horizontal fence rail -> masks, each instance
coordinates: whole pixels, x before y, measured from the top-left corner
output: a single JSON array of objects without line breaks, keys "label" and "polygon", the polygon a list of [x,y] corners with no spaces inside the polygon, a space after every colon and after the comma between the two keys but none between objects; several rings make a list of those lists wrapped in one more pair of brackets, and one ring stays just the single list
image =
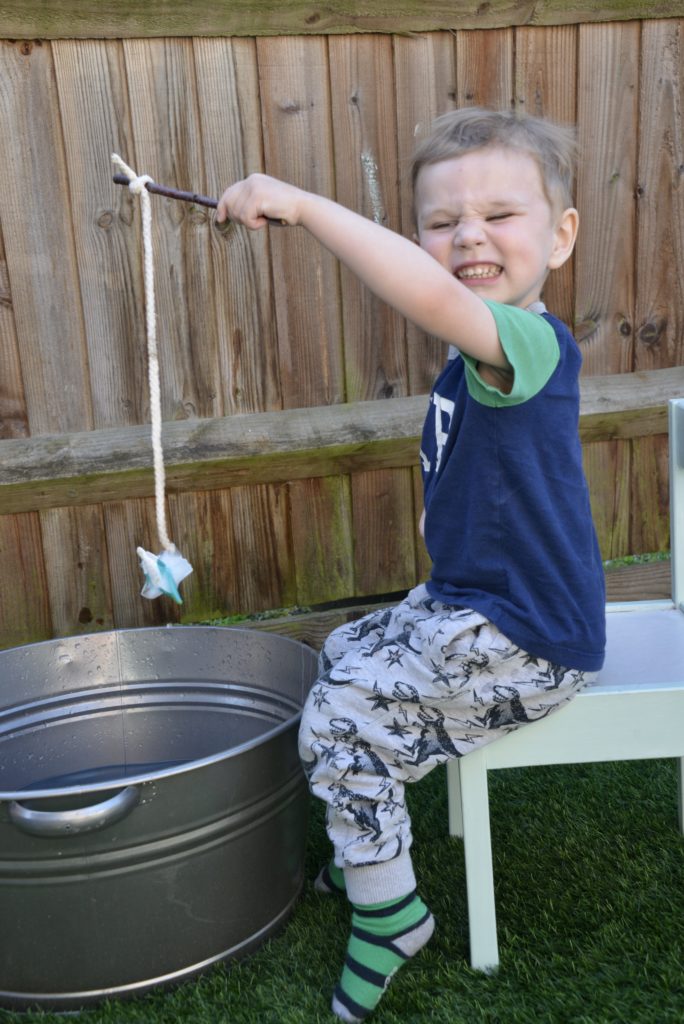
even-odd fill
[{"label": "horizontal fence rail", "polygon": [[[277,482],[416,465],[419,437],[426,410],[426,396],[411,397],[209,419],[167,422],[163,429],[167,490],[178,492]],[[154,488],[148,428],[132,427],[0,442],[0,510],[13,513],[153,495]],[[659,435],[667,432],[667,400],[684,395],[684,366],[670,369],[583,379],[581,385],[580,435],[583,441],[602,441]]]},{"label": "horizontal fence rail", "polygon": [[105,6],[98,0],[62,0],[59,4],[36,0],[8,0],[0,5],[0,32],[8,38],[21,39],[172,37],[177,36],[275,36],[291,34],[410,33],[450,29],[488,29],[512,26],[549,26],[681,16],[681,0],[604,0],[600,4],[585,0],[535,0],[493,0],[487,3],[473,0],[397,0],[390,6],[371,0],[338,0],[333,4],[280,0],[224,0],[215,4],[207,0],[149,0],[144,4],[123,0]]}]

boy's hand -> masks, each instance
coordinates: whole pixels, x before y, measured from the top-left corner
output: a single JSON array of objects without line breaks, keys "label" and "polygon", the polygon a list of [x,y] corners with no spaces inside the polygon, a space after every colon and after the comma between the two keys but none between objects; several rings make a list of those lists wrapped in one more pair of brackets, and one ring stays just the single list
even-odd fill
[{"label": "boy's hand", "polygon": [[270,220],[291,225],[298,225],[301,219],[300,208],[306,193],[294,186],[262,174],[252,174],[247,178],[227,188],[218,202],[216,220],[219,224],[228,219],[237,222],[251,229],[263,228]]}]

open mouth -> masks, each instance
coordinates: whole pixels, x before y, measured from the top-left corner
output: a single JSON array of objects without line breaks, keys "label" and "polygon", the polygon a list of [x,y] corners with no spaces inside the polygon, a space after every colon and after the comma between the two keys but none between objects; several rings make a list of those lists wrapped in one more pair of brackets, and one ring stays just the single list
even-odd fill
[{"label": "open mouth", "polygon": [[456,268],[455,275],[460,281],[477,281],[491,279],[498,277],[503,269],[500,265],[488,264],[473,264]]}]

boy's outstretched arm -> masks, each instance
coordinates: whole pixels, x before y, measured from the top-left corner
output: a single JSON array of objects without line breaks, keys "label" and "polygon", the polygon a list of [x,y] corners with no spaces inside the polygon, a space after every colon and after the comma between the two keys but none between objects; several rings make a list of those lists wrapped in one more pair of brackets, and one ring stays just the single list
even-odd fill
[{"label": "boy's outstretched arm", "polygon": [[472,357],[492,366],[503,368],[509,366],[500,344],[494,319],[486,304],[469,290],[415,243],[333,201],[264,175],[255,174],[229,187],[219,201],[216,219],[220,222],[228,218],[253,229],[262,228],[270,218],[305,227],[318,241],[348,267],[371,291],[425,331],[455,346]]}]

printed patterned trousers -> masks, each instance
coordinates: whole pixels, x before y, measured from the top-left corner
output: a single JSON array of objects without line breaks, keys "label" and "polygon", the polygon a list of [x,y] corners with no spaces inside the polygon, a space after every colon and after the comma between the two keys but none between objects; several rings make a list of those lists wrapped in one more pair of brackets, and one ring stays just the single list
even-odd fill
[{"label": "printed patterned trousers", "polygon": [[333,632],[326,641],[320,659],[321,674],[310,693],[303,713],[299,737],[300,755],[313,793],[327,803],[327,828],[339,867],[358,867],[379,864],[407,854],[411,841],[410,822],[404,799],[404,783],[417,781],[438,764],[461,756],[525,724],[545,717],[574,696],[596,674],[571,670],[530,655],[510,642],[495,626],[478,612],[450,607],[432,599],[421,584],[397,607],[374,612]]}]

